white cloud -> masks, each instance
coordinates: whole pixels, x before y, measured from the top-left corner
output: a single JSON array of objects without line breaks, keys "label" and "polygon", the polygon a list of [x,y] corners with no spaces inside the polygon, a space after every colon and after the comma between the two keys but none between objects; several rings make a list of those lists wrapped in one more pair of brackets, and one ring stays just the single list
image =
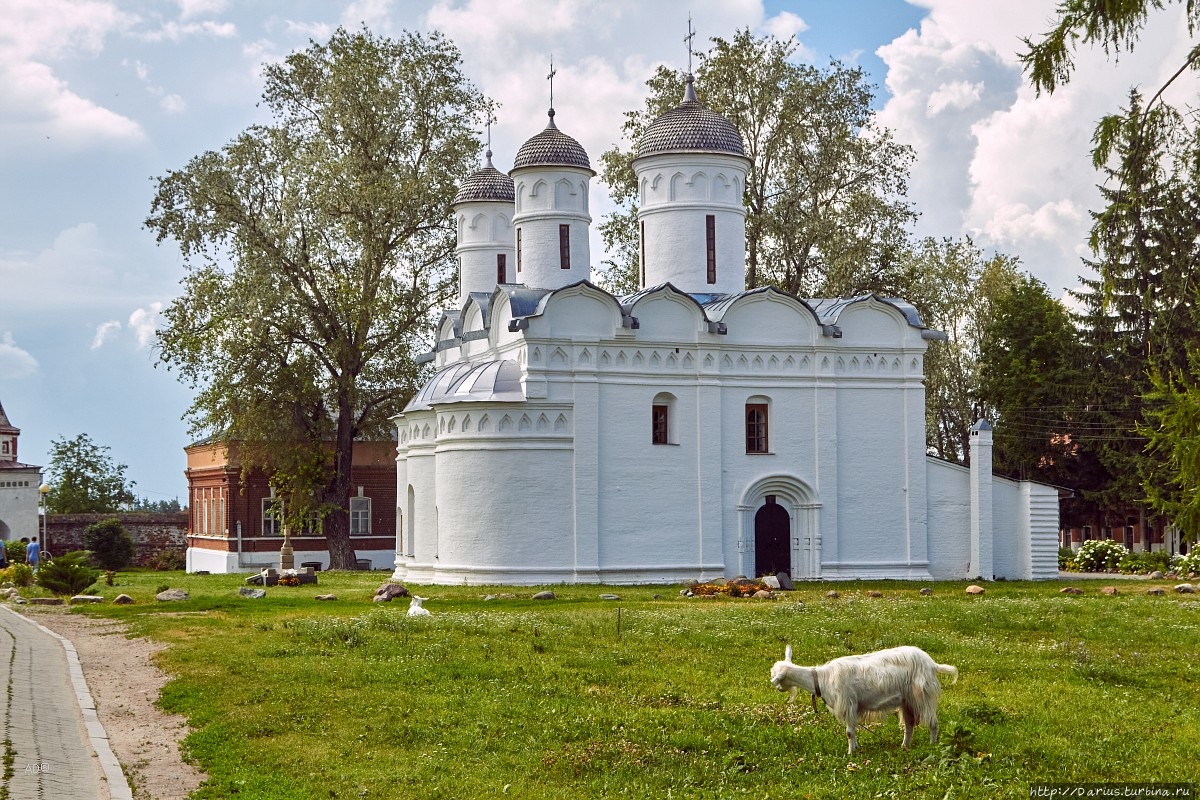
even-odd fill
[{"label": "white cloud", "polygon": [[136,37],[147,42],[165,42],[176,43],[192,37],[232,38],[237,35],[237,28],[234,23],[209,21],[181,23],[173,21],[167,21],[155,30],[140,31]]},{"label": "white cloud", "polygon": [[121,323],[115,320],[111,320],[100,324],[97,328],[91,344],[91,349],[98,349],[122,328]]},{"label": "white cloud", "polygon": [[36,373],[39,367],[37,360],[29,353],[16,344],[11,332],[4,332],[0,337],[0,379],[12,380],[24,378]]},{"label": "white cloud", "polygon": [[155,339],[155,335],[160,319],[160,313],[163,307],[162,302],[154,302],[147,308],[139,308],[132,312],[128,321],[129,326],[135,334],[139,348],[145,348],[151,345]]},{"label": "white cloud", "polygon": [[184,19],[215,14],[219,13],[224,10],[228,4],[227,0],[178,0],[180,8],[180,17]]},{"label": "white cloud", "polygon": [[982,82],[970,83],[966,81],[958,80],[942,84],[930,94],[928,101],[928,114],[935,116],[949,108],[960,110],[966,109],[980,101],[984,86]]},{"label": "white cloud", "polygon": [[187,105],[183,98],[176,94],[170,94],[161,98],[160,102],[160,106],[167,114],[180,114],[186,111]]}]

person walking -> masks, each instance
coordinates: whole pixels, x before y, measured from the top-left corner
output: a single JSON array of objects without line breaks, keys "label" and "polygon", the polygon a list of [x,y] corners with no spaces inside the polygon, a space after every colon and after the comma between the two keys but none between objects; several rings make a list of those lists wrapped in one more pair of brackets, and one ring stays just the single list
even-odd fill
[{"label": "person walking", "polygon": [[35,571],[38,569],[40,560],[40,546],[35,535],[31,540],[26,549],[26,563]]}]

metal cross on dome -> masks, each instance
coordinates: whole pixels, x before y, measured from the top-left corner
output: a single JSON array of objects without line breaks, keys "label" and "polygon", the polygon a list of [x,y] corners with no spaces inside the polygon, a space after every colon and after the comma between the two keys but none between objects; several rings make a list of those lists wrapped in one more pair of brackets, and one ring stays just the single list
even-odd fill
[{"label": "metal cross on dome", "polygon": [[550,107],[553,108],[553,80],[557,72],[554,68],[552,55],[551,54],[550,63],[550,71],[547,77],[550,84]]},{"label": "metal cross on dome", "polygon": [[692,46],[696,33],[692,26],[692,19],[689,13],[688,22],[688,35],[684,38],[684,42],[687,44],[688,58],[688,74],[692,74],[692,60],[693,50]]}]

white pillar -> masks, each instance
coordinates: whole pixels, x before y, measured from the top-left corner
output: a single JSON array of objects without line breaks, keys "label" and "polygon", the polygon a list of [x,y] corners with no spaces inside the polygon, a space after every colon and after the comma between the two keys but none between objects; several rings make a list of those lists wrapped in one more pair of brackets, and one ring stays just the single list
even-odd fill
[{"label": "white pillar", "polygon": [[986,580],[994,579],[993,553],[992,458],[992,426],[985,420],[981,419],[972,426],[970,433],[970,484],[971,516],[970,563],[967,577],[977,576]]}]

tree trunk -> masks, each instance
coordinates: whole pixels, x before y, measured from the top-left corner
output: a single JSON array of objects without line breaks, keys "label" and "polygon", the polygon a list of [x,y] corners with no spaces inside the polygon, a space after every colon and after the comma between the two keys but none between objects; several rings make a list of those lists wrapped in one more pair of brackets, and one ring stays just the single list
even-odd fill
[{"label": "tree trunk", "polygon": [[348,410],[344,410],[339,414],[334,461],[334,474],[326,489],[324,501],[338,508],[324,520],[324,529],[330,560],[330,569],[352,570],[356,568],[356,554],[350,539],[348,510],[352,481],[353,449],[353,428]]}]

